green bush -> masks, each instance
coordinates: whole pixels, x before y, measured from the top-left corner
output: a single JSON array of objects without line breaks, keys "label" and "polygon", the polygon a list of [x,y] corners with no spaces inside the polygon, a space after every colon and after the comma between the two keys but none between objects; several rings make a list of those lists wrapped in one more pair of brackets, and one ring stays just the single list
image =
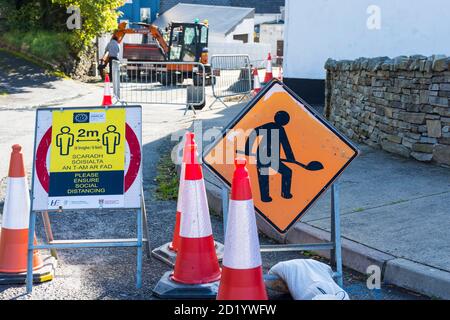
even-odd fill
[{"label": "green bush", "polygon": [[58,63],[70,58],[76,52],[72,45],[74,35],[69,33],[59,33],[44,31],[31,31],[27,32],[17,31],[9,31],[1,35],[1,41],[17,50],[25,53],[29,53],[40,58],[50,62]]}]

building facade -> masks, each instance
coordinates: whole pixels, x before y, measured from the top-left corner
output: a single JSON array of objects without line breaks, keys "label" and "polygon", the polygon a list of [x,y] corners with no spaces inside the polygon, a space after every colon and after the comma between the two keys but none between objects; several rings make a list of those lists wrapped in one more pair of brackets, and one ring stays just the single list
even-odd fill
[{"label": "building facade", "polygon": [[126,0],[124,5],[117,10],[123,13],[118,22],[122,21],[135,22],[142,22],[149,23],[153,22],[156,18],[160,8],[160,0]]},{"label": "building facade", "polygon": [[397,0],[344,0],[340,1],[320,0],[313,1],[299,0],[286,0],[285,18],[284,73],[287,82],[292,88],[297,88],[301,96],[312,103],[323,101],[325,72],[324,65],[328,58],[339,60],[350,60],[362,57],[368,58],[386,56],[393,58],[402,55],[414,55],[419,54],[427,56],[438,54],[450,54],[450,43],[447,38],[450,31],[450,21],[447,16],[450,9],[450,2],[446,0],[430,0],[425,4],[419,1]]}]

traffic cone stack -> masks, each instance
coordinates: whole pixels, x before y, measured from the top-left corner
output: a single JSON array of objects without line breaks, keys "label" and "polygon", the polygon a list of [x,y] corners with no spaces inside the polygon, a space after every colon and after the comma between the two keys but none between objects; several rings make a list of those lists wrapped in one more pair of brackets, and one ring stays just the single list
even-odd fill
[{"label": "traffic cone stack", "polygon": [[259,74],[257,68],[254,68],[253,73],[253,78],[254,82],[253,89],[253,94],[256,95],[261,91],[261,85],[259,77]]},{"label": "traffic cone stack", "polygon": [[219,287],[217,300],[267,300],[268,298],[263,278],[263,274],[259,242],[250,181],[245,159],[235,159],[235,170],[233,178],[225,244],[225,249],[223,261],[222,276]]},{"label": "traffic cone stack", "polygon": [[[12,146],[12,151],[10,161],[9,172],[7,180],[7,185],[6,196],[4,204],[0,242],[0,283],[4,284],[17,283],[24,283],[27,269],[28,237],[29,229],[30,199],[21,146],[16,144]],[[43,269],[44,263],[38,252],[34,250],[33,257],[33,270],[37,271]],[[45,278],[39,277],[39,271],[36,280],[41,282],[51,280],[52,277],[47,272]]]},{"label": "traffic cone stack", "polygon": [[197,159],[197,146],[193,143],[189,148],[185,166],[185,179],[181,199],[181,203],[180,244],[178,253],[172,278],[175,282],[186,284],[200,284],[213,282],[220,279],[220,270],[213,237],[205,186],[203,176],[202,169]]},{"label": "traffic cone stack", "polygon": [[104,90],[104,94],[102,104],[102,106],[110,106],[113,104],[112,101],[111,84],[110,80],[109,75],[107,72],[105,75]]},{"label": "traffic cone stack", "polygon": [[266,71],[264,81],[264,83],[266,83],[270,82],[273,78],[272,64],[272,60],[271,53],[269,52],[267,60]]},{"label": "traffic cone stack", "polygon": [[212,231],[205,186],[201,165],[198,161],[197,147],[195,142],[185,148],[184,181],[181,189],[180,206],[181,217],[180,222],[179,245],[173,273],[169,272],[164,275],[153,290],[154,294],[160,298],[177,299],[198,299],[207,298],[214,299],[217,294],[218,284],[221,274]]},{"label": "traffic cone stack", "polygon": [[[152,251],[152,255],[158,259],[173,267],[175,266],[176,257],[179,249],[180,244],[180,237],[181,211],[182,199],[184,187],[185,173],[185,165],[188,161],[189,157],[189,153],[188,150],[190,150],[191,146],[195,144],[195,137],[194,133],[187,132],[184,137],[184,147],[182,153],[182,157],[181,170],[178,194],[177,203],[176,219],[175,224],[172,240],[172,242],[163,245],[157,248]],[[223,256],[223,252],[224,248],[222,243],[216,242],[215,243],[216,254],[220,262]]]}]

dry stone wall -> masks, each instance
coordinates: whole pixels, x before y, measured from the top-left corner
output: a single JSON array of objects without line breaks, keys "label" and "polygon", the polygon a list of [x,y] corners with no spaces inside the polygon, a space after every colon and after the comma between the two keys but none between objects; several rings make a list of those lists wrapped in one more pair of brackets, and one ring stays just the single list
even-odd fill
[{"label": "dry stone wall", "polygon": [[392,59],[387,57],[369,58],[362,58],[352,61],[342,61],[328,60],[325,66],[327,71],[325,115],[341,131],[354,140],[374,146],[407,158],[411,157],[424,162],[433,162],[450,167],[450,57],[439,55],[428,57],[417,55],[412,57],[403,56]]}]

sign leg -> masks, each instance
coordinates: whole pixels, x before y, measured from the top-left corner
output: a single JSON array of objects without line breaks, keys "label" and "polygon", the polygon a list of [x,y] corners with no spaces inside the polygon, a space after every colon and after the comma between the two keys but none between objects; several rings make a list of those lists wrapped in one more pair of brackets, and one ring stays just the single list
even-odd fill
[{"label": "sign leg", "polygon": [[228,216],[229,196],[229,192],[228,188],[224,185],[222,188],[222,195],[221,193],[222,201],[223,221],[224,236],[224,240],[225,238],[227,226]]},{"label": "sign leg", "polygon": [[136,288],[139,289],[142,287],[142,264],[143,248],[142,229],[143,231],[142,218],[143,214],[142,209],[138,209],[137,212],[137,259],[136,280]]},{"label": "sign leg", "polygon": [[26,287],[27,291],[28,294],[32,292],[33,280],[33,253],[35,228],[35,224],[36,216],[34,211],[30,210],[29,228],[28,239],[28,243],[27,264]]},{"label": "sign leg", "polygon": [[141,191],[142,197],[141,195],[142,202],[141,207],[142,205],[142,210],[143,228],[144,236],[146,240],[146,247],[147,257],[150,258],[151,256],[150,240],[148,228],[148,224],[146,207],[145,202],[144,191],[142,187]]},{"label": "sign leg", "polygon": [[336,181],[332,187],[332,240],[334,244],[334,250],[332,250],[332,259],[336,266],[336,276],[339,287],[343,287],[343,281],[342,258],[341,240],[340,225],[340,219],[339,196],[339,187]]}]

